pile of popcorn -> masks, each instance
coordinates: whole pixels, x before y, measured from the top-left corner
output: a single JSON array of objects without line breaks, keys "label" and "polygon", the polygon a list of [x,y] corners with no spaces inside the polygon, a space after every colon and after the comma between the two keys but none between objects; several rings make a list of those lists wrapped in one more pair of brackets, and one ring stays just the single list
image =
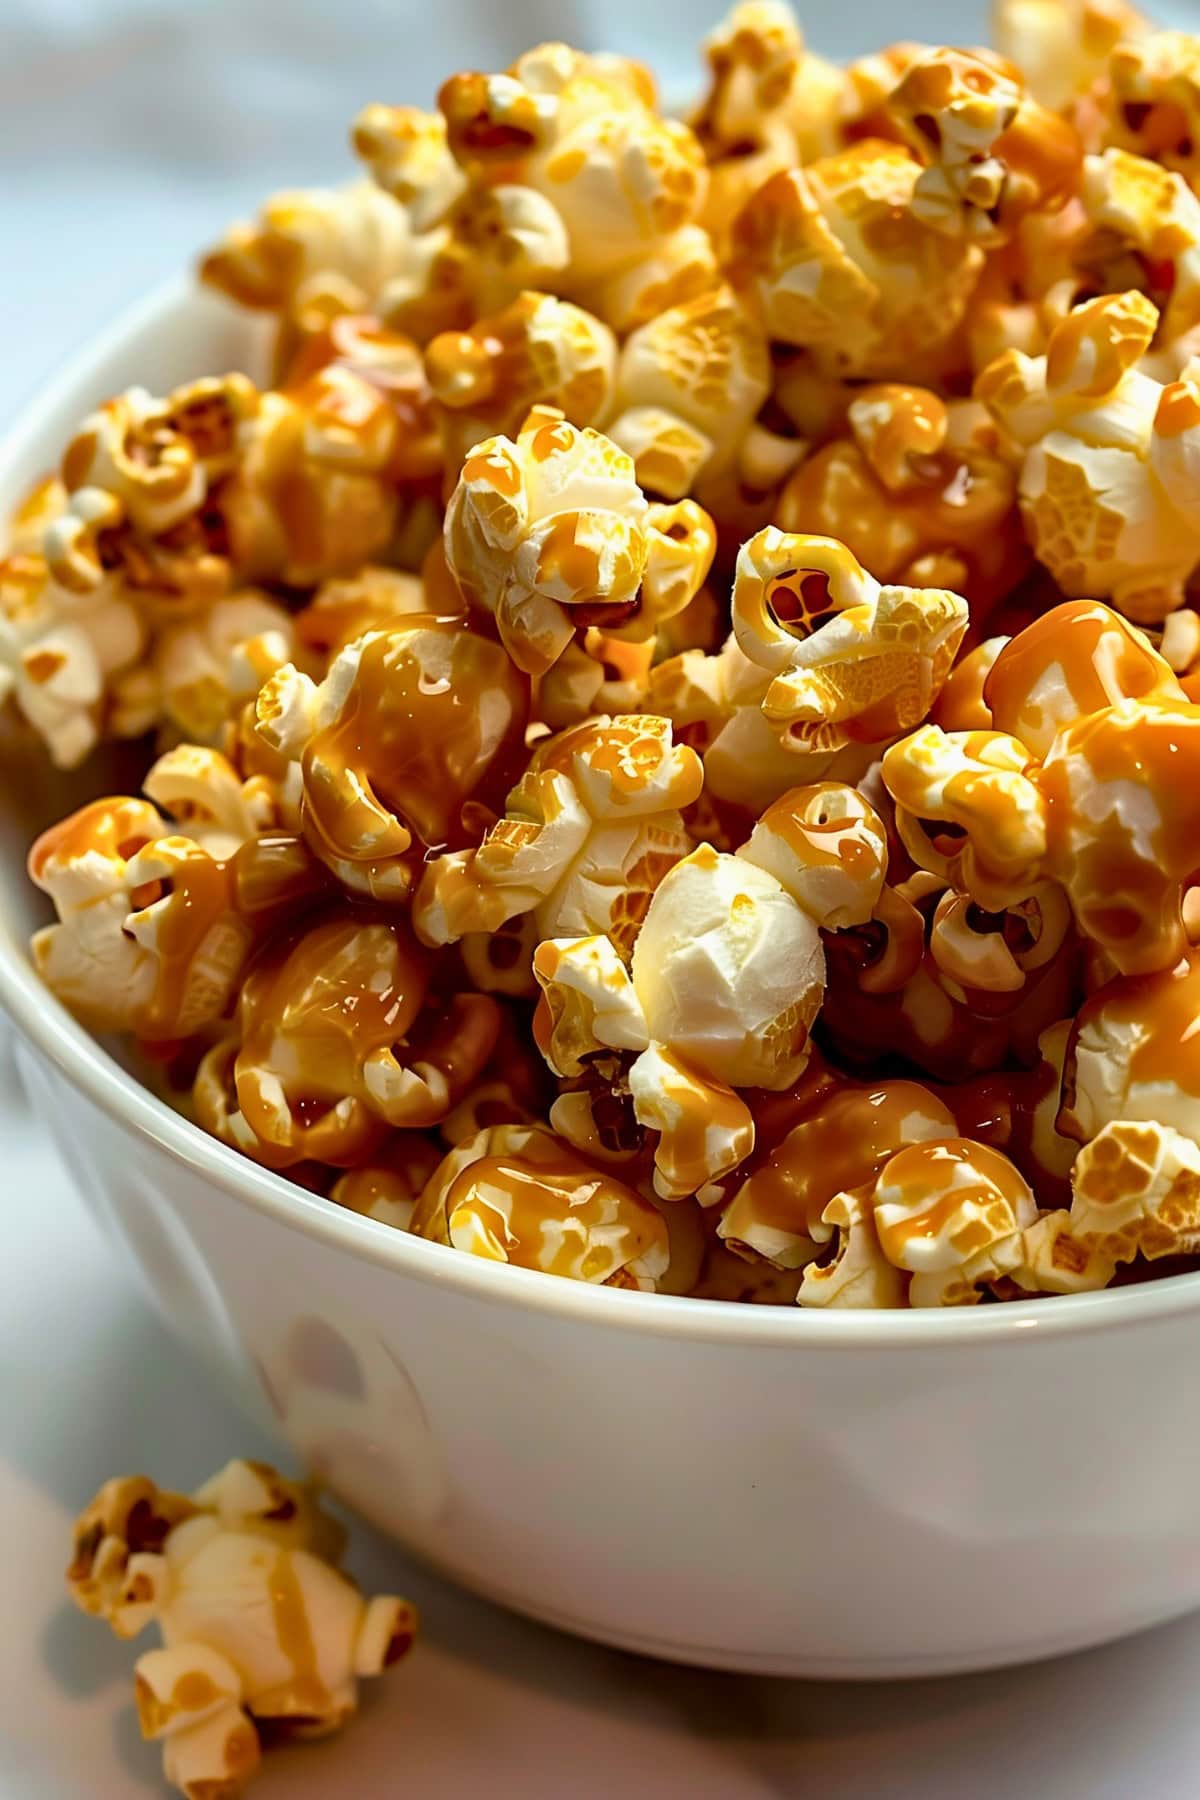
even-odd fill
[{"label": "pile of popcorn", "polygon": [[352,128],[362,175],[344,187],[277,194],[202,260],[204,282],[276,321],[273,388],[227,373],[157,396],[135,388],[97,408],[17,514],[0,574],[0,693],[64,768],[118,737],[148,743],[142,794],[95,799],[37,840],[28,867],[57,914],[32,945],[45,984],[95,1030],[136,1039],[160,1088],[224,1143],[348,1209],[467,1254],[596,1284],[801,1306],[943,1306],[1073,1292],[1180,1269],[1200,1248],[1200,584],[1200,37],[1156,31],[1123,0],[1000,0],[999,53],[900,43],[842,69],[811,53],[785,4],[744,0],[706,43],[710,91],[687,123],[665,116],[639,63],[543,43],[502,73],[451,76],[432,111],[372,104]]}]

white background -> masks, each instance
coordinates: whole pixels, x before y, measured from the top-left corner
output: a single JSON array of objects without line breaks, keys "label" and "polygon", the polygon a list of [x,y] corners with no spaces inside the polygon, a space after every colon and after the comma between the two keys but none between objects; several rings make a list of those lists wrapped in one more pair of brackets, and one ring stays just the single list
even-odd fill
[{"label": "white background", "polygon": [[[770,1681],[678,1670],[573,1642],[472,1601],[410,1568],[396,1551],[359,1532],[352,1564],[368,1583],[413,1594],[426,1612],[423,1646],[372,1698],[346,1740],[276,1756],[254,1791],[266,1800],[509,1797],[597,1800],[619,1793],[738,1800],[805,1793],[835,1800],[1036,1796],[1194,1800],[1200,1787],[1200,1618],[1126,1644],[1037,1669],[885,1688]],[[634,52],[655,63],[669,92],[685,95],[697,80],[697,37],[719,9],[709,4],[471,0],[243,0],[0,0],[0,421],[116,309],[167,275],[272,187],[335,178],[349,169],[345,127],[368,99],[428,102],[440,78],[456,66],[498,67],[523,45],[549,35]],[[130,1650],[68,1608],[60,1586],[72,1516],[106,1475],[144,1467],[172,1485],[191,1485],[232,1454],[270,1452],[170,1339],[100,1239],[28,1118],[0,1044],[0,1795],[41,1800],[116,1800],[158,1793],[156,1750],[140,1745],[129,1697]],[[952,0],[898,7],[850,0],[807,10],[806,26],[817,48],[850,55],[896,36],[978,37],[981,21]]]}]

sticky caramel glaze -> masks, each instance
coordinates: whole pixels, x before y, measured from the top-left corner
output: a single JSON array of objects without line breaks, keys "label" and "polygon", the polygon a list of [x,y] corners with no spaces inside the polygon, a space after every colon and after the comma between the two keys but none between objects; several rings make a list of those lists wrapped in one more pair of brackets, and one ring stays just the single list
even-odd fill
[{"label": "sticky caramel glaze", "polygon": [[[983,1144],[965,1138],[951,1137],[943,1141],[912,1144],[894,1154],[879,1173],[876,1223],[882,1252],[895,1267],[906,1267],[907,1246],[917,1239],[928,1240],[942,1236],[962,1209],[971,1206],[993,1215],[998,1206],[1011,1210],[1014,1229],[1029,1204],[1028,1188],[1017,1170],[1005,1156]],[[979,1243],[961,1242],[955,1248],[968,1255],[983,1247],[995,1234],[983,1219],[978,1224]],[[899,1217],[880,1217],[899,1208]],[[880,1205],[886,1188],[886,1205]]]},{"label": "sticky caramel glaze", "polygon": [[[552,1274],[586,1280],[600,1278],[608,1265],[615,1263],[614,1273],[665,1240],[665,1229],[656,1211],[624,1184],[563,1152],[535,1161],[516,1156],[485,1156],[464,1169],[448,1188],[443,1205],[451,1242],[467,1236],[476,1253],[483,1253],[478,1233],[508,1262]],[[605,1227],[605,1242],[591,1251],[584,1247],[591,1229]]]},{"label": "sticky caramel glaze", "polygon": [[1128,1085],[1166,1084],[1200,1100],[1200,950],[1193,950],[1170,970],[1117,979],[1105,985],[1080,1009],[1073,1032],[1067,1067],[1071,1071],[1075,1045],[1081,1032],[1100,1016],[1116,1025],[1140,1027],[1140,1035],[1129,1054]]},{"label": "sticky caramel glaze", "polygon": [[289,1680],[260,1699],[267,1717],[309,1719],[315,1722],[328,1720],[332,1696],[319,1674],[318,1657],[303,1590],[295,1568],[297,1553],[281,1549],[274,1559],[268,1579],[274,1635],[278,1648],[293,1670]]},{"label": "sticky caramel glaze", "polygon": [[[1124,618],[1099,602],[1071,601],[1053,608],[1020,631],[1002,650],[983,686],[983,702],[991,714],[995,729],[1015,736],[1042,753],[1055,726],[1102,710],[1125,698],[1168,704],[1184,699],[1182,688],[1168,665]],[[1052,720],[1032,698],[1053,669],[1062,672],[1058,686],[1065,687],[1070,704]]]},{"label": "sticky caramel glaze", "polygon": [[[497,811],[523,768],[529,689],[501,647],[452,619],[419,615],[367,642],[352,687],[337,720],[313,736],[303,755],[306,823],[317,844],[341,859],[373,861],[387,855],[404,855],[415,837],[420,849],[459,848],[472,841],[462,817],[468,800]],[[449,674],[438,672],[449,652]]]},{"label": "sticky caramel glaze", "polygon": [[790,791],[769,806],[760,819],[763,830],[779,838],[790,849],[803,869],[839,868],[864,885],[876,880],[887,861],[887,844],[884,829],[869,807],[854,794],[847,804],[845,785],[831,780]]},{"label": "sticky caramel glaze", "polygon": [[[1067,888],[1082,932],[1106,948],[1123,974],[1136,974],[1172,966],[1188,947],[1181,916],[1182,893],[1200,869],[1200,710],[1183,703],[1168,708],[1127,701],[1077,721],[1059,736],[1053,754],[1035,778],[1047,802],[1048,868]],[[1114,805],[1102,812],[1097,804],[1105,788],[1116,794],[1139,787],[1158,815],[1148,830],[1145,815],[1124,819]]]},{"label": "sticky caramel glaze", "polygon": [[302,389],[307,381],[332,364],[350,369],[383,396],[397,421],[396,448],[387,473],[401,484],[428,483],[431,496],[439,493],[442,464],[440,439],[433,411],[433,398],[420,348],[409,338],[384,326],[371,314],[346,314],[335,317],[324,330],[307,339],[288,367],[281,385],[285,390]]},{"label": "sticky caramel glaze", "polygon": [[820,1100],[813,1116],[797,1125],[746,1182],[734,1200],[736,1211],[763,1226],[801,1236],[812,1236],[833,1194],[867,1183],[898,1149],[918,1134],[952,1137],[956,1128],[952,1112],[928,1090],[917,1083],[900,1080],[882,1082],[870,1087],[843,1086]]},{"label": "sticky caramel glaze", "polygon": [[40,887],[47,865],[70,863],[90,853],[97,853],[106,859],[129,859],[148,843],[164,834],[164,822],[151,803],[135,798],[111,796],[95,800],[50,827],[37,838],[28,853],[27,867],[30,878]]},{"label": "sticky caramel glaze", "polygon": [[986,683],[1003,645],[1003,640],[988,639],[963,656],[953,670],[930,710],[929,721],[945,731],[994,729],[993,716],[984,696]]}]

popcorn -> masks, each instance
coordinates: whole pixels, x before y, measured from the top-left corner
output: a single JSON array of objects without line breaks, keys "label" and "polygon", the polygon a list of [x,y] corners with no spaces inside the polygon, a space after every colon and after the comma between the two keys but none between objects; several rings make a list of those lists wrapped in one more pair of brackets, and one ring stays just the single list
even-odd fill
[{"label": "popcorn", "polygon": [[1126,0],[996,0],[994,26],[1000,52],[1022,71],[1029,91],[1041,105],[1057,111],[1088,91],[1103,73],[1116,46],[1141,37],[1149,29],[1144,16]]},{"label": "popcorn", "polygon": [[481,1257],[580,1281],[654,1291],[669,1271],[668,1229],[653,1205],[609,1174],[589,1166],[548,1131],[537,1127],[504,1125],[483,1131],[451,1151],[430,1178],[418,1202],[412,1228],[416,1234]]},{"label": "popcorn", "polygon": [[709,189],[703,220],[719,241],[746,201],[773,173],[836,151],[844,78],[840,70],[806,49],[800,28],[791,7],[776,0],[741,0],[702,44],[710,72],[710,91],[689,122],[709,159]]},{"label": "popcorn", "polygon": [[596,312],[616,330],[627,330],[651,314],[699,292],[714,279],[715,264],[711,246],[697,224],[706,194],[704,155],[688,127],[655,113],[653,85],[645,70],[620,58],[590,57],[553,42],[525,52],[505,75],[458,74],[445,83],[439,96],[452,152],[475,190],[518,191],[526,208],[556,222],[563,235],[560,291]]},{"label": "popcorn", "polygon": [[424,852],[471,839],[469,810],[504,792],[520,751],[528,704],[522,682],[500,648],[454,621],[419,613],[387,630],[369,631],[340,651],[319,685],[289,663],[265,684],[257,700],[257,733],[267,746],[302,769],[302,825],[315,850],[347,887],[379,897],[404,897]]},{"label": "popcorn", "polygon": [[1193,189],[1200,191],[1200,37],[1178,31],[1134,32],[1126,30],[1111,52],[1107,65],[1112,94],[1104,110],[1108,140],[1181,174]]},{"label": "popcorn", "polygon": [[0,705],[10,699],[44,742],[54,763],[63,769],[77,767],[112,726],[116,680],[135,665],[144,648],[146,632],[136,607],[108,583],[80,595],[56,583],[41,555],[15,553],[0,561]]},{"label": "popcorn", "polygon": [[499,313],[475,321],[467,331],[445,333],[433,339],[426,350],[426,368],[440,411],[447,478],[454,483],[470,450],[484,439],[516,433],[531,407],[543,405],[559,409],[572,426],[583,427],[600,424],[611,408],[617,355],[614,335],[602,321],[575,305],[549,294],[525,291]]},{"label": "popcorn", "polygon": [[739,555],[733,595],[733,625],[738,644],[747,657],[774,675],[762,702],[763,715],[787,743],[817,750],[837,750],[850,743],[878,743],[896,735],[924,716],[946,678],[969,619],[966,602],[950,591],[879,585],[844,546],[832,540],[766,528],[744,545]]},{"label": "popcorn", "polygon": [[1200,955],[1191,948],[1180,962],[1153,974],[1113,979],[1088,998],[1074,1021],[1067,1058],[1059,1129],[1085,1145],[1093,1140],[1111,1123],[1158,1123],[1200,1143],[1200,1067],[1194,1066],[1192,1021],[1200,1014]]},{"label": "popcorn", "polygon": [[914,366],[947,353],[953,333],[963,320],[984,259],[978,246],[931,228],[914,211],[914,196],[922,175],[921,165],[900,145],[869,139],[813,163],[777,173],[750,200],[735,223],[729,272],[734,285],[758,308],[769,338],[807,349],[818,369],[829,375],[875,380],[910,379]]},{"label": "popcorn", "polygon": [[1002,455],[998,432],[978,402],[944,401],[928,389],[886,383],[859,389],[847,408],[848,434],[834,439],[802,463],[783,488],[774,515],[784,532],[810,531],[840,540],[878,581],[915,587],[951,589],[967,598],[976,621],[1017,582],[1029,559],[1016,504],[1016,482],[1009,459]]},{"label": "popcorn", "polygon": [[937,48],[913,61],[887,100],[887,113],[912,151],[926,166],[912,190],[912,218],[947,235],[990,248],[1007,242],[1024,215],[1060,208],[1076,192],[1081,174],[1082,146],[1072,126],[1025,95],[1018,69],[989,54]]},{"label": "popcorn", "polygon": [[397,1229],[406,1230],[410,1227],[418,1197],[441,1160],[440,1152],[431,1140],[416,1132],[406,1131],[397,1134],[378,1156],[366,1164],[343,1173],[330,1189],[330,1198],[343,1207]]},{"label": "popcorn", "polygon": [[491,1055],[499,1027],[499,1008],[485,995],[463,993],[435,1000],[430,993],[431,967],[405,926],[334,912],[256,962],[240,988],[236,1030],[208,1053],[198,1072],[194,1096],[198,1116],[208,1130],[268,1166],[283,1168],[310,1159],[345,1168],[367,1160],[380,1148],[390,1129],[424,1129],[445,1117],[475,1082]]},{"label": "popcorn", "polygon": [[54,900],[59,922],[36,932],[30,949],[41,978],[75,1014],[97,1031],[132,1031],[145,1040],[170,1042],[192,1036],[221,1017],[236,988],[253,941],[272,915],[320,886],[304,847],[286,839],[259,841],[256,832],[270,819],[254,783],[243,785],[218,753],[188,747],[162,758],[146,778],[147,792],[179,816],[173,826],[149,801],[114,797],[93,802],[41,835],[29,854],[29,877]]},{"label": "popcorn", "polygon": [[825,1228],[835,1233],[835,1250],[828,1262],[809,1262],[805,1267],[797,1294],[798,1303],[805,1306],[896,1308],[908,1305],[905,1275],[886,1260],[881,1248],[875,1218],[869,1202],[870,1188],[865,1183],[863,1189],[838,1192],[828,1203],[821,1218]]},{"label": "popcorn", "polygon": [[1030,896],[1045,879],[1062,883],[1080,930],[1108,953],[1117,969],[1131,974],[1171,967],[1187,947],[1181,900],[1191,877],[1192,791],[1186,759],[1200,715],[1186,700],[1169,665],[1107,608],[1080,602],[1055,609],[1013,640],[994,665],[984,691],[998,726],[1012,725],[1023,737],[996,731],[945,732],[925,725],[884,753],[883,776],[898,805],[896,826],[912,859],[991,910],[1003,910]]},{"label": "popcorn", "polygon": [[627,950],[661,879],[692,847],[678,810],[699,797],[703,774],[694,752],[674,743],[668,722],[647,714],[589,721],[543,741],[535,748],[527,773],[509,795],[505,812],[476,848],[436,857],[427,866],[412,907],[415,928],[424,941],[435,946],[454,942],[468,933],[491,933],[523,913],[532,913],[539,938],[604,932]]},{"label": "popcorn", "polygon": [[1066,594],[1103,596],[1136,621],[1153,623],[1182,604],[1185,584],[1200,558],[1200,530],[1190,510],[1195,467],[1200,466],[1200,394],[1189,377],[1164,385],[1136,367],[1153,340],[1160,314],[1139,292],[1103,296],[1079,306],[1052,330],[1044,358],[1008,351],[980,375],[975,392],[1023,450],[1019,495],[1026,529],[1036,555]]},{"label": "popcorn", "polygon": [[156,635],[152,650],[142,666],[115,682],[115,725],[122,735],[133,735],[162,720],[168,722],[192,742],[217,743],[229,718],[241,705],[254,700],[263,684],[298,652],[293,617],[262,591],[245,589],[218,599],[193,618],[166,625]]},{"label": "popcorn", "polygon": [[1193,1134],[1184,1134],[1158,1121],[1134,1122],[1117,1120],[1107,1124],[1081,1151],[1073,1170],[1070,1229],[1073,1236],[1113,1263],[1130,1261],[1137,1256],[1153,1259],[1182,1254],[1194,1255],[1200,1247],[1200,1150]]},{"label": "popcorn", "polygon": [[882,1254],[894,1267],[913,1271],[907,1297],[913,1307],[976,1303],[981,1285],[999,1278],[1021,1264],[1024,1231],[1036,1218],[1036,1203],[1024,1179],[1009,1160],[987,1146],[958,1137],[902,1148],[884,1165],[875,1182],[871,1201]]},{"label": "popcorn", "polygon": [[[1071,248],[1072,261],[1079,273],[1079,287],[1085,295],[1089,284],[1117,293],[1128,285],[1130,275],[1160,309],[1153,356],[1147,360],[1147,369],[1160,360],[1165,346],[1185,346],[1176,352],[1179,365],[1169,373],[1182,374],[1191,346],[1186,336],[1200,323],[1200,202],[1181,176],[1163,169],[1158,163],[1112,148],[1086,159],[1081,198],[1089,228]],[[1058,303],[1058,289],[1049,298]]]},{"label": "popcorn", "polygon": [[414,226],[420,231],[438,222],[463,191],[466,181],[450,153],[443,115],[408,106],[391,106],[375,103],[364,108],[354,120],[351,136],[354,150],[368,168],[375,183],[405,207]]},{"label": "popcorn", "polygon": [[259,1462],[233,1461],[190,1497],[161,1490],[144,1477],[117,1477],[105,1484],[78,1520],[67,1584],[81,1610],[107,1620],[118,1638],[136,1637],[151,1621],[159,1627],[164,1647],[142,1653],[135,1666],[135,1696],[143,1737],[162,1741],[166,1779],[191,1800],[240,1793],[260,1761],[259,1726],[310,1737],[339,1728],[357,1709],[358,1680],[378,1675],[408,1652],[416,1632],[413,1606],[392,1595],[367,1600],[337,1566],[343,1533],[306,1489]]},{"label": "popcorn", "polygon": [[572,427],[552,408],[534,407],[514,441],[499,436],[477,445],[466,461],[445,515],[446,560],[469,602],[494,615],[505,648],[519,669],[540,676],[559,659],[579,628],[598,623],[610,634],[642,640],[653,635],[659,621],[683,609],[698,591],[711,563],[714,544],[708,517],[695,506],[685,512],[647,503],[635,478],[632,460],[599,432]]},{"label": "popcorn", "polygon": [[543,941],[534,957],[534,972],[545,993],[534,1031],[552,1067],[567,1077],[580,1071],[583,1058],[602,1048],[638,1052],[627,1077],[638,1122],[659,1134],[655,1155],[657,1192],[668,1198],[696,1193],[736,1167],[753,1149],[755,1123],[737,1088],[786,1089],[803,1073],[824,989],[824,960],[818,928],[855,925],[869,918],[881,890],[886,860],[886,835],[871,809],[853,790],[828,784],[794,791],[770,808],[741,852],[725,856],[704,845],[680,862],[659,883],[636,940],[628,972],[610,941],[598,936]]},{"label": "popcorn", "polygon": [[[907,1144],[955,1136],[955,1120],[949,1109],[918,1083],[900,1080],[863,1087],[842,1084],[818,1099],[814,1110],[799,1122],[744,1181],[723,1210],[717,1228],[722,1240],[751,1250],[782,1268],[804,1267],[815,1260],[836,1229],[851,1239],[827,1272],[817,1272],[808,1298],[801,1287],[802,1304],[848,1304],[847,1299],[814,1301],[811,1292],[829,1294],[852,1281],[864,1235],[871,1236],[855,1204],[840,1204],[827,1216],[836,1198],[848,1202],[848,1192],[871,1182],[892,1155]],[[899,1277],[881,1274],[888,1291],[904,1286]]]},{"label": "popcorn", "polygon": [[622,349],[617,372],[615,417],[607,428],[611,439],[632,456],[639,485],[668,499],[683,499],[701,480],[719,477],[730,464],[751,452],[746,439],[771,387],[770,357],[765,335],[728,288],[719,288],[661,313],[629,336]]}]

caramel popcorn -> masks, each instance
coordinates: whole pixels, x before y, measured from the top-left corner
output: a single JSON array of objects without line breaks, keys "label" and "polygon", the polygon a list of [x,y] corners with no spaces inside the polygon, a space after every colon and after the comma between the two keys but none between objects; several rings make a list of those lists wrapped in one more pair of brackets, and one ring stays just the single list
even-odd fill
[{"label": "caramel popcorn", "polygon": [[452,1150],[430,1177],[418,1201],[411,1229],[419,1235],[487,1259],[592,1283],[654,1290],[668,1271],[668,1229],[652,1204],[609,1174],[590,1167],[546,1129],[505,1124],[482,1132]]},{"label": "caramel popcorn", "polygon": [[340,1728],[357,1710],[359,1680],[378,1675],[408,1652],[416,1635],[416,1611],[394,1595],[366,1599],[338,1566],[344,1533],[308,1490],[262,1463],[234,1460],[189,1497],[158,1488],[144,1476],[116,1477],[105,1484],[77,1521],[67,1587],[80,1610],[106,1620],[119,1638],[134,1638],[153,1622],[164,1644],[141,1655],[135,1665],[135,1698],[143,1738],[162,1741],[165,1777],[190,1800],[239,1795],[257,1769],[261,1757],[260,1726],[280,1735],[318,1736]]},{"label": "caramel popcorn", "polygon": [[834,375],[878,380],[903,379],[914,366],[949,350],[952,334],[964,319],[982,266],[982,250],[968,240],[948,236],[918,217],[913,200],[922,176],[921,164],[902,146],[881,140],[866,140],[801,168],[780,171],[750,198],[734,225],[730,270],[733,281],[759,311],[769,337],[808,350],[817,366]]},{"label": "caramel popcorn", "polygon": [[[225,1143],[342,1211],[346,1231],[405,1230],[494,1262],[676,1297],[838,1308],[992,1304],[1085,1293],[1200,1260],[1200,1077],[1189,1051],[1200,1000],[1200,513],[1200,38],[1155,30],[1124,0],[999,0],[996,51],[898,40],[839,68],[814,52],[783,0],[741,0],[703,43],[709,86],[684,123],[662,114],[650,72],[629,58],[542,42],[499,73],[452,73],[432,110],[376,102],[353,122],[357,180],[273,197],[202,261],[205,282],[275,321],[271,384],[219,371],[159,396],[137,385],[97,405],[16,510],[0,560],[0,702],[64,770],[118,739],[132,777],[81,776],[78,809],[34,844],[29,871],[55,908],[31,953],[50,990],[95,1030],[127,1034],[173,1102]],[[244,1673],[212,1664],[213,1716],[252,1752]],[[176,1768],[209,1791],[208,1748],[188,1714]]]},{"label": "caramel popcorn", "polygon": [[711,564],[714,544],[707,516],[695,506],[686,512],[647,502],[636,480],[632,459],[599,431],[571,426],[557,410],[536,406],[513,441],[501,436],[477,444],[465,463],[445,515],[446,560],[468,601],[495,617],[502,643],[518,668],[539,676],[554,665],[581,627],[599,623],[608,633],[640,639],[652,636],[659,622],[684,608],[697,592]]}]

